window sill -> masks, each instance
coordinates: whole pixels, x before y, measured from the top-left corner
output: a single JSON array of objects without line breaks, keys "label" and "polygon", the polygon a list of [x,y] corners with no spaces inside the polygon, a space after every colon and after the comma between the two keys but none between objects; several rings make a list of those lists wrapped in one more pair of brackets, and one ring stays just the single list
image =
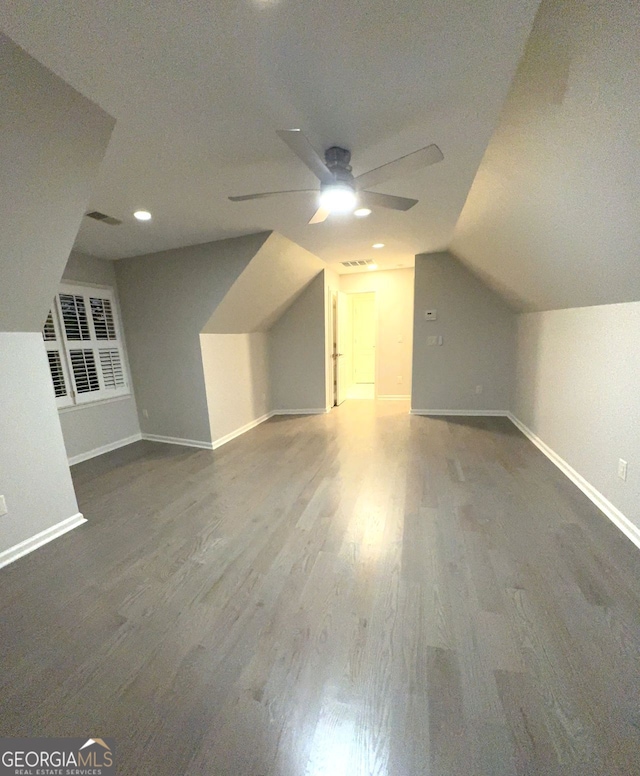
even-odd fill
[{"label": "window sill", "polygon": [[129,399],[133,399],[133,393],[129,393],[113,397],[96,401],[70,405],[66,407],[58,408],[58,414],[64,414],[70,412],[89,408],[102,405],[105,405]]}]

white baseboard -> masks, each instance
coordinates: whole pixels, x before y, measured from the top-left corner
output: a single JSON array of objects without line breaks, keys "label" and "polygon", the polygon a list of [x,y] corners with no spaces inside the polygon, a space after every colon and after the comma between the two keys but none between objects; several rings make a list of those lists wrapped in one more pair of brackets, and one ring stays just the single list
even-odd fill
[{"label": "white baseboard", "polygon": [[68,458],[68,462],[70,466],[98,456],[125,446],[140,440],[143,438],[141,433],[136,434],[131,436],[77,455]]},{"label": "white baseboard", "polygon": [[283,409],[279,409],[273,410],[271,414],[272,416],[279,415],[304,415],[321,414],[325,414],[331,411],[331,408],[327,408],[323,407],[324,408],[299,409],[287,410]]},{"label": "white baseboard", "polygon": [[46,529],[0,553],[0,568],[9,564],[69,531],[86,522],[87,522],[82,513],[78,513]]},{"label": "white baseboard", "polygon": [[506,415],[516,427],[589,498],[634,544],[640,548],[640,529],[603,495],[531,430],[511,413]]},{"label": "white baseboard", "polygon": [[145,440],[210,450],[214,450],[254,428],[275,415],[298,415],[321,414],[329,412],[330,408],[316,408],[312,409],[290,410],[273,410],[227,434],[211,442],[142,433],[141,438]]},{"label": "white baseboard", "polygon": [[209,449],[216,449],[254,428],[267,420],[273,416],[274,412],[269,412],[222,437],[212,442],[212,447]]},{"label": "white baseboard", "polygon": [[183,438],[179,438],[161,435],[149,434],[142,432],[142,438],[143,440],[176,445],[210,450],[214,449],[213,446],[214,443],[200,440],[194,440]]},{"label": "white baseboard", "polygon": [[508,417],[510,413],[504,410],[464,410],[414,409],[410,409],[410,415],[431,416],[442,416],[495,417]]},{"label": "white baseboard", "polygon": [[378,400],[391,401],[399,401],[410,400],[411,396],[409,395],[379,395],[376,397]]}]

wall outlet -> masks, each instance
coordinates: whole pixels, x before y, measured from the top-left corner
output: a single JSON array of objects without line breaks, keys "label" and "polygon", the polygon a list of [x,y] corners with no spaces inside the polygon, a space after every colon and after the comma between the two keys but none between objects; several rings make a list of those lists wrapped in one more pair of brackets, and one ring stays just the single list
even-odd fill
[{"label": "wall outlet", "polygon": [[0,516],[6,515],[8,511],[6,503],[6,500],[4,495],[0,495]]},{"label": "wall outlet", "polygon": [[401,375],[398,375],[397,378],[397,384],[402,384],[403,379]]},{"label": "wall outlet", "polygon": [[618,466],[618,477],[626,482],[627,476],[627,467],[628,465],[626,461],[622,459],[619,459]]},{"label": "wall outlet", "polygon": [[425,310],[424,313],[424,319],[427,320],[437,320],[437,310],[433,309],[429,310]]},{"label": "wall outlet", "polygon": [[443,343],[443,337],[440,335],[437,335],[433,336],[429,336],[427,339],[427,345],[431,346],[436,345],[442,345]]},{"label": "wall outlet", "polygon": [[147,409],[143,409],[142,412],[143,417],[146,419],[150,418],[149,417],[149,414]]},{"label": "wall outlet", "polygon": [[481,385],[476,385],[475,389],[475,393],[477,394],[481,394],[483,391],[483,385],[479,384]]}]

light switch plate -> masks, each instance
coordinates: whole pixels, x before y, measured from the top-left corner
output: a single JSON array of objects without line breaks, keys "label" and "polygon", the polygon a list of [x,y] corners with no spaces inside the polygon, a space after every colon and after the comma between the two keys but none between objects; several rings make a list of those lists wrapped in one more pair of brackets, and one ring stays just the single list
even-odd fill
[{"label": "light switch plate", "polygon": [[627,465],[628,467],[627,461],[623,460],[624,459],[619,459],[618,466],[618,477],[626,482],[627,476]]},{"label": "light switch plate", "polygon": [[425,310],[424,313],[424,319],[427,320],[437,320],[437,310],[433,309],[429,310]]},{"label": "light switch plate", "polygon": [[8,511],[7,509],[6,502],[4,495],[0,495],[0,516],[6,515]]}]

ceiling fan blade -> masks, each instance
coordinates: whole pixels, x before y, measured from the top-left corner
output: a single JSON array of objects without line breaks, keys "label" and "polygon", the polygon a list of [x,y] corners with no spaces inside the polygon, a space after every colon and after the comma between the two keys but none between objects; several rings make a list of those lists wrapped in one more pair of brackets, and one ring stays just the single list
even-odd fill
[{"label": "ceiling fan blade", "polygon": [[307,138],[300,129],[292,129],[290,130],[277,130],[277,134],[312,172],[324,183],[332,183],[335,179],[333,174],[329,169],[322,158],[315,150]]},{"label": "ceiling fan blade", "polygon": [[311,218],[308,223],[313,224],[324,222],[331,212],[327,208],[320,207]]},{"label": "ceiling fan blade", "polygon": [[304,190],[290,190],[271,192],[266,192],[247,195],[233,196],[228,197],[229,200],[236,202],[258,199],[284,194],[297,193],[318,193],[316,189],[308,189]]},{"label": "ceiling fan blade", "polygon": [[377,185],[386,181],[391,178],[410,174],[418,169],[440,162],[444,157],[438,145],[432,144],[365,173],[355,178],[357,188],[363,188]]},{"label": "ceiling fan blade", "polygon": [[402,211],[406,211],[418,204],[418,200],[392,195],[375,192],[363,191],[358,194],[360,203],[368,207],[382,207],[394,210]]}]

